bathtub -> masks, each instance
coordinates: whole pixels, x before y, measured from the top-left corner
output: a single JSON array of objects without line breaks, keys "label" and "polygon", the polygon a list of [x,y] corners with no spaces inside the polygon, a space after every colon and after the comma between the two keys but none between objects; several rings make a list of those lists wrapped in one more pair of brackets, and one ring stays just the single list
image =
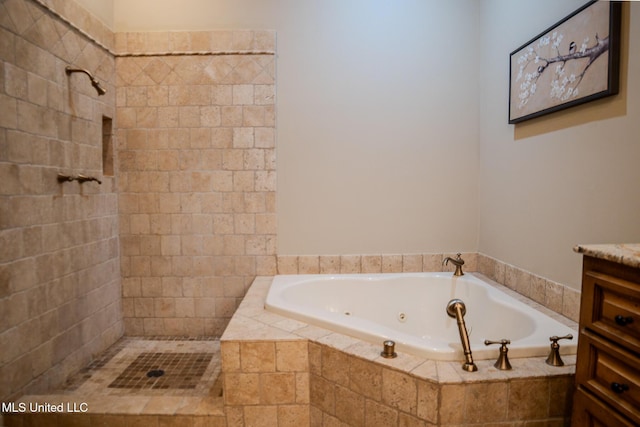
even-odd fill
[{"label": "bathtub", "polygon": [[470,273],[455,278],[450,272],[438,273],[351,274],[331,275],[282,275],[274,277],[265,302],[265,308],[269,311],[382,346],[383,340],[394,340],[397,353],[403,352],[430,359],[447,361],[464,360],[457,322],[446,314],[447,303],[454,298],[462,299],[466,306],[465,319],[474,360],[497,358],[499,345],[485,346],[484,339],[495,341],[508,338],[511,342],[508,354],[510,358],[548,356],[550,349],[550,336],[573,334],[573,340],[561,340],[561,354],[575,354],[577,346],[577,332],[571,328],[524,303]]}]

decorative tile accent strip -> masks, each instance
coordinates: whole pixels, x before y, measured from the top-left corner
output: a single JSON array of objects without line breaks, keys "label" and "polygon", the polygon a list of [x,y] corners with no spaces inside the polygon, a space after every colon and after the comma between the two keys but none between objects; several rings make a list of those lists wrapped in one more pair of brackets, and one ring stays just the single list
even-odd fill
[{"label": "decorative tile accent strip", "polygon": [[130,32],[116,33],[116,52],[113,54],[117,57],[177,56],[193,55],[198,56],[260,55],[275,56],[275,32],[266,30],[213,30],[209,31],[194,31],[184,32],[172,31],[147,33],[149,32]]},{"label": "decorative tile accent strip", "polygon": [[133,53],[119,53],[114,55],[117,57],[131,57],[164,56],[204,56],[213,56],[236,55],[275,55],[275,52],[271,51],[182,51],[167,51],[165,52],[159,52],[149,53],[145,52]]}]

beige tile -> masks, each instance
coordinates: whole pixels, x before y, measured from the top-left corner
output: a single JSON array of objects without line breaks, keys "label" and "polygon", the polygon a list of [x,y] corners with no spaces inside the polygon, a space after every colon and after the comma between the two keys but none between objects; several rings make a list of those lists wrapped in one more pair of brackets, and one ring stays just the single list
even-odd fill
[{"label": "beige tile", "polygon": [[423,272],[423,259],[422,255],[403,255],[402,260],[402,272]]},{"label": "beige tile", "polygon": [[309,372],[308,341],[297,341],[289,342],[285,341],[283,342],[276,342],[275,346],[276,350],[276,370],[280,372]]},{"label": "beige tile", "polygon": [[279,405],[277,408],[277,412],[278,422],[277,427],[297,427],[310,425],[310,417],[308,405]]},{"label": "beige tile", "polygon": [[224,394],[225,404],[230,405],[245,405],[260,404],[260,374],[254,373],[250,374],[238,373],[225,373],[224,376]]},{"label": "beige tile", "polygon": [[363,255],[361,260],[362,268],[362,273],[382,273],[382,257],[379,255]]},{"label": "beige tile", "polygon": [[568,375],[555,377],[549,379],[549,401],[548,416],[553,417],[566,417],[571,411],[572,399],[574,388],[574,377]]},{"label": "beige tile", "polygon": [[377,401],[381,401],[382,397],[382,367],[375,363],[352,357],[349,361],[349,388],[355,392]]},{"label": "beige tile", "polygon": [[142,413],[149,414],[173,414],[183,405],[183,401],[184,397],[180,396],[155,396],[150,398],[142,410]]},{"label": "beige tile", "polygon": [[[298,269],[300,274],[320,274],[320,256],[298,256]],[[272,228],[270,231],[275,232]]]},{"label": "beige tile", "polygon": [[240,342],[240,352],[241,370],[244,372],[276,372],[276,363],[275,342]]},{"label": "beige tile", "polygon": [[509,383],[509,392],[508,407],[507,411],[509,420],[536,419],[543,419],[548,416],[549,404],[549,381],[545,379],[538,380],[514,380]]},{"label": "beige tile", "polygon": [[310,391],[309,393],[310,374],[305,372],[305,373],[298,372],[295,377],[296,385],[296,403],[303,404],[310,404]]},{"label": "beige tile", "polygon": [[544,305],[555,312],[562,313],[563,305],[563,299],[565,287],[558,283],[553,281],[547,280],[545,290],[545,298]]},{"label": "beige tile", "polygon": [[342,386],[336,386],[335,391],[336,400],[335,409],[335,415],[336,417],[350,426],[365,426],[365,397]]},{"label": "beige tile", "polygon": [[244,421],[246,426],[265,427],[269,427],[278,426],[278,410],[277,406],[268,406],[260,405],[258,406],[246,406],[244,409]]},{"label": "beige tile", "polygon": [[365,425],[370,426],[396,426],[398,421],[398,411],[380,403],[367,399],[365,402]]},{"label": "beige tile", "polygon": [[341,351],[328,347],[322,347],[322,376],[329,381],[345,386],[348,386],[349,382],[349,361],[350,357]]},{"label": "beige tile", "polygon": [[576,322],[579,321],[579,317],[581,292],[579,291],[565,286],[563,291],[562,308],[561,314]]},{"label": "beige tile", "polygon": [[402,272],[402,255],[395,255],[391,254],[387,255],[383,254],[382,257],[382,273],[393,273]]},{"label": "beige tile", "polygon": [[361,273],[361,255],[344,255],[340,257],[340,274]]},{"label": "beige tile", "polygon": [[244,406],[225,406],[226,417],[227,427],[245,427],[244,420]]},{"label": "beige tile", "polygon": [[335,414],[336,397],[335,396],[335,384],[319,376],[311,374],[310,379],[310,401],[313,402],[313,406],[320,408],[323,411],[331,415]]},{"label": "beige tile", "polygon": [[322,255],[320,257],[320,274],[335,274],[340,272],[340,256]]},{"label": "beige tile", "polygon": [[423,266],[422,271],[427,272],[438,272],[443,270],[442,261],[443,257],[442,254],[422,254],[423,262]]},{"label": "beige tile", "polygon": [[322,374],[322,349],[323,347],[314,342],[309,342],[309,372],[314,375],[321,376]]},{"label": "beige tile", "polygon": [[465,394],[464,413],[465,421],[469,423],[492,422],[497,422],[506,420],[508,412],[507,405],[513,401],[513,396],[509,396],[508,384],[503,382],[497,383],[477,383],[465,385]]},{"label": "beige tile", "polygon": [[126,399],[117,398],[111,397],[104,399],[109,401],[103,403],[105,412],[111,414],[141,414],[151,398],[150,396],[131,396]]},{"label": "beige tile", "polygon": [[546,284],[546,280],[543,278],[538,276],[532,275],[531,280],[530,298],[535,301],[539,303],[544,304],[545,298]]},{"label": "beige tile", "polygon": [[323,423],[324,415],[323,411],[315,406],[311,406],[309,410],[310,426],[311,427],[322,427]]},{"label": "beige tile", "polygon": [[277,256],[277,266],[278,274],[298,274],[298,257],[292,256]]},{"label": "beige tile", "polygon": [[295,373],[264,373],[260,375],[260,403],[271,405],[278,404],[291,404],[296,403],[296,378]]},{"label": "beige tile", "polygon": [[416,414],[417,406],[417,384],[416,380],[407,374],[388,369],[382,369],[382,380],[383,384],[382,393],[382,402],[389,406],[411,414]]},{"label": "beige tile", "polygon": [[430,381],[417,381],[417,409],[416,414],[420,419],[425,420],[431,423],[437,423],[439,418],[438,409],[438,403],[440,400],[440,388],[438,384]]}]

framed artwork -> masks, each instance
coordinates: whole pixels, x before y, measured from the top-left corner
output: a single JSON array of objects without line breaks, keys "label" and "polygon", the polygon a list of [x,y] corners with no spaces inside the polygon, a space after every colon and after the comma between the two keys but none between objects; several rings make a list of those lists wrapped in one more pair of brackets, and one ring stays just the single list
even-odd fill
[{"label": "framed artwork", "polygon": [[509,124],[514,124],[597,99],[618,93],[619,75],[621,6],[620,2],[599,1],[593,0],[541,33],[511,53],[510,58]]}]

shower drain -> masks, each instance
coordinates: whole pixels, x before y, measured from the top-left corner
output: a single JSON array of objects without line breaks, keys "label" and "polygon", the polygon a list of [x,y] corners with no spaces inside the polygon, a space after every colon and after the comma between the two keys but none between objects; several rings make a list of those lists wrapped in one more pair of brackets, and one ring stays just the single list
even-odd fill
[{"label": "shower drain", "polygon": [[164,370],[160,369],[154,369],[149,371],[148,371],[146,375],[147,377],[152,378],[160,377],[165,374]]}]

